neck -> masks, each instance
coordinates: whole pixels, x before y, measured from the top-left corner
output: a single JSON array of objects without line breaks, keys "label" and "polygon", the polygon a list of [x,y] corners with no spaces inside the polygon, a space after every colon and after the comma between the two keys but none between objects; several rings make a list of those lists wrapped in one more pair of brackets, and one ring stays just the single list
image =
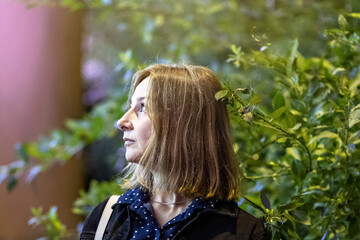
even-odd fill
[{"label": "neck", "polygon": [[150,202],[165,205],[186,205],[190,203],[191,201],[192,200],[187,198],[182,194],[178,193],[168,194],[162,194],[152,193],[150,196]]},{"label": "neck", "polygon": [[182,194],[177,193],[169,194],[164,194],[154,193],[154,192],[150,194],[150,200],[151,208],[157,221],[160,226],[162,226],[179,214],[185,210],[191,202],[192,200],[188,198],[187,198]]}]

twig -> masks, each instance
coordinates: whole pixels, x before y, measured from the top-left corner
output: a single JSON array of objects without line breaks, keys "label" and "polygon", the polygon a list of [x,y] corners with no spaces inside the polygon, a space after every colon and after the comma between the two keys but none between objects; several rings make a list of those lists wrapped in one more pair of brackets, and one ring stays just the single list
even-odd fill
[{"label": "twig", "polygon": [[[283,129],[282,127],[275,124],[267,120],[262,114],[254,112],[253,115],[257,118],[263,121],[272,127],[283,133],[292,139],[300,143],[304,148],[305,149],[309,159],[309,168],[307,172],[311,172],[312,170],[312,157],[310,152],[306,145],[302,140],[297,138],[295,135],[295,134],[290,133]],[[233,96],[241,105],[245,106],[245,105],[242,99],[236,94],[231,90]]]},{"label": "twig", "polygon": [[245,176],[246,179],[259,179],[272,178],[277,177],[290,175],[290,173],[288,172],[285,173],[275,174],[263,176],[249,176],[251,177]]}]

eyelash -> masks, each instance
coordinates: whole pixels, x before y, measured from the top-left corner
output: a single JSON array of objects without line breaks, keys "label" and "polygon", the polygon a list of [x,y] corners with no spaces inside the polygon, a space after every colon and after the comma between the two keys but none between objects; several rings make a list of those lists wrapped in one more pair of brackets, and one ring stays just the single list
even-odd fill
[{"label": "eyelash", "polygon": [[[137,112],[145,112],[146,113],[145,103],[140,103],[140,106],[135,106],[134,110]],[[130,106],[130,108],[133,108],[133,106]]]},{"label": "eyelash", "polygon": [[140,108],[139,112],[145,112],[145,104],[143,103],[140,104]]}]

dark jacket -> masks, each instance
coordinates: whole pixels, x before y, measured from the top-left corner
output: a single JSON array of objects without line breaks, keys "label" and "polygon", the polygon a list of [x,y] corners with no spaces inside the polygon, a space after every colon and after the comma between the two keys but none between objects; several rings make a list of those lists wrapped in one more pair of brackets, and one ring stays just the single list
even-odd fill
[{"label": "dark jacket", "polygon": [[[219,201],[216,205],[214,209],[206,209],[197,213],[194,218],[190,220],[180,232],[173,237],[174,240],[206,240],[210,239],[217,240],[251,240],[264,240],[264,225],[256,218],[239,208],[235,202],[225,202]],[[105,231],[103,239],[110,240],[126,240],[129,234],[131,228],[129,208],[129,204],[115,204],[113,207],[113,212]],[[102,213],[107,201],[106,199],[96,207],[85,220],[80,238],[82,240],[90,240],[94,239],[95,233]]]}]

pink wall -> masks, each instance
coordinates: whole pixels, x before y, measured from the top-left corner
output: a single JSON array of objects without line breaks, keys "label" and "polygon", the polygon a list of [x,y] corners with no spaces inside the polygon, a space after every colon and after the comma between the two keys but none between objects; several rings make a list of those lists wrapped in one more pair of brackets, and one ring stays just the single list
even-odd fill
[{"label": "pink wall", "polygon": [[[19,1],[11,0],[0,0],[0,162],[1,166],[15,160],[14,146],[15,142],[36,140],[39,135],[46,135],[52,128],[63,126],[63,120],[70,117],[81,117],[82,106],[81,101],[82,87],[80,71],[81,67],[81,12],[72,13],[62,10],[42,7],[31,9],[27,9],[25,4]],[[27,221],[30,217],[30,206],[44,206],[46,211],[50,205],[58,205],[60,210],[60,217],[73,228],[78,219],[70,214],[71,203],[76,197],[82,181],[82,173],[81,160],[70,161],[64,166],[56,166],[47,173],[41,174],[32,185],[25,184],[23,180],[13,192],[7,193],[5,183],[0,185],[0,239],[29,239],[33,236],[40,235],[27,226]]]}]

